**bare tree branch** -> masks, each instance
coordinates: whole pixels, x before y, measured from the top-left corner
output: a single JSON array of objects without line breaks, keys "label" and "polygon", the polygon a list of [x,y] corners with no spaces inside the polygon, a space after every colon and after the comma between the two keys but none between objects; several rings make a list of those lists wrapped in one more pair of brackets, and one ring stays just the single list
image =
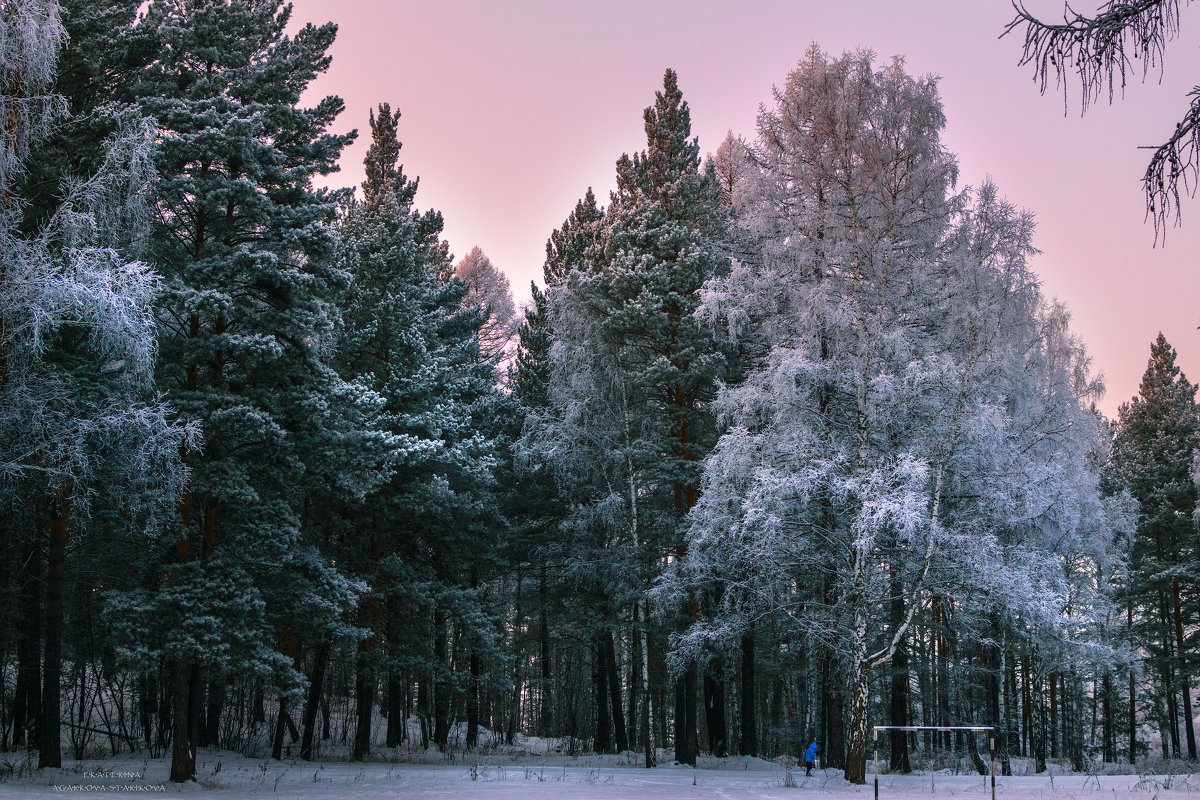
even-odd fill
[{"label": "bare tree branch", "polygon": [[[1016,15],[1006,26],[1002,37],[1022,27],[1026,36],[1020,66],[1032,65],[1042,93],[1047,89],[1051,73],[1063,92],[1065,112],[1069,104],[1068,89],[1072,72],[1078,78],[1081,89],[1081,108],[1083,112],[1106,93],[1109,104],[1113,102],[1118,86],[1123,94],[1128,78],[1136,73],[1139,60],[1142,82],[1156,69],[1161,80],[1167,43],[1179,36],[1180,0],[1110,0],[1093,16],[1081,15],[1065,4],[1062,24],[1046,24],[1027,10],[1021,0],[1012,0]],[[1154,152],[1143,179],[1148,215],[1154,222],[1157,242],[1160,235],[1165,236],[1166,219],[1173,216],[1177,226],[1180,222],[1179,186],[1181,181],[1188,196],[1194,196],[1200,161],[1197,121],[1200,117],[1200,86],[1189,93],[1192,104],[1173,134],[1164,144],[1153,148]]]}]

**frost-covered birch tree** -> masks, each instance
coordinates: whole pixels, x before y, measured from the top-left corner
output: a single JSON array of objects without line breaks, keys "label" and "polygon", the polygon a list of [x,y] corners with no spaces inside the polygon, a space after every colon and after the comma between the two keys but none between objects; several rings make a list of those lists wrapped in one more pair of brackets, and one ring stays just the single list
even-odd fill
[{"label": "frost-covered birch tree", "polygon": [[[151,515],[171,506],[182,490],[185,473],[178,456],[182,444],[197,445],[197,430],[174,422],[168,408],[155,398],[153,376],[156,342],[151,303],[159,283],[152,269],[132,258],[145,238],[147,181],[153,174],[150,162],[153,128],[134,118],[107,141],[99,171],[67,183],[65,196],[33,233],[20,233],[24,200],[17,190],[30,149],[68,113],[62,97],[50,91],[58,51],[65,38],[56,2],[21,0],[0,5],[0,117],[5,120],[0,136],[0,490],[10,519],[49,520],[48,536],[27,529],[22,582],[45,582],[44,620],[24,619],[25,626],[45,631],[45,645],[41,681],[18,680],[17,725],[25,726],[33,708],[41,708],[37,722],[39,767],[60,766],[60,692],[65,584],[70,574],[67,559],[71,536],[81,537],[94,500],[121,511],[132,529],[156,527]],[[46,572],[36,574],[42,538],[47,542]],[[22,663],[21,679],[31,674]]]},{"label": "frost-covered birch tree", "polygon": [[935,596],[971,591],[999,607],[1053,624],[1061,617],[1062,568],[1048,544],[1049,530],[1074,531],[1097,486],[1078,447],[1098,430],[1080,404],[1091,385],[1078,386],[1080,359],[1061,359],[1061,338],[1045,334],[1063,321],[1044,306],[1028,266],[1033,220],[1000,201],[988,184],[973,196],[955,192],[956,162],[939,141],[945,121],[935,78],[909,76],[901,58],[876,68],[873,53],[858,51],[832,59],[814,45],[775,94],[775,105],[761,113],[750,187],[739,198],[742,231],[757,243],[757,253],[707,287],[705,313],[736,337],[758,338],[760,359],[745,381],[722,389],[715,406],[727,429],[706,463],[701,498],[691,517],[687,557],[658,589],[664,598],[694,585],[721,585],[723,605],[676,642],[681,658],[732,643],[756,619],[770,615],[835,664],[849,686],[846,777],[864,781],[871,673],[894,658],[920,609]]}]

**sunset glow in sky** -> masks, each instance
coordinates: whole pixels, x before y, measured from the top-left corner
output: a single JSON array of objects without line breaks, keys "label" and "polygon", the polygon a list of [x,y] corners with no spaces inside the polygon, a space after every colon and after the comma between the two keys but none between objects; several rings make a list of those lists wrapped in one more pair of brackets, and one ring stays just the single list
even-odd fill
[{"label": "sunset glow in sky", "polygon": [[[1164,75],[1131,84],[1112,106],[1094,106],[1081,118],[1078,85],[1070,85],[1065,116],[1062,90],[1040,95],[1030,69],[1017,67],[1023,40],[1019,32],[998,39],[1013,14],[1008,0],[768,0],[731,3],[702,0],[608,0],[592,3],[541,0],[412,2],[389,0],[294,0],[294,23],[335,21],[340,27],[330,70],[314,83],[314,95],[338,94],[347,102],[338,129],[359,128],[361,138],[345,153],[332,187],[360,183],[368,110],[383,101],[401,110],[402,161],[407,175],[420,177],[417,206],[443,211],[450,248],[458,258],[477,244],[509,276],[519,303],[528,297],[530,280],[540,280],[545,241],[590,185],[604,204],[615,185],[614,164],[619,155],[646,147],[641,118],[668,66],[676,70],[703,153],[714,151],[729,130],[753,138],[757,111],[814,40],[832,54],[859,47],[873,48],[881,59],[903,54],[910,73],[938,73],[948,124],[943,141],[960,159],[960,185],[978,185],[989,174],[1006,198],[1037,213],[1037,244],[1044,253],[1034,262],[1047,294],[1064,301],[1109,390],[1100,407],[1110,415],[1136,392],[1153,337],[1161,330],[1180,353],[1179,363],[1194,382],[1200,376],[1200,197],[1183,201],[1183,227],[1171,229],[1156,248],[1139,181],[1150,153],[1137,148],[1163,142],[1187,107],[1186,93],[1200,81],[1200,6],[1182,7],[1183,35],[1169,46]],[[1031,0],[1026,7],[1048,19],[1062,18],[1060,0]],[[1099,3],[1082,0],[1075,9],[1088,13]]]}]

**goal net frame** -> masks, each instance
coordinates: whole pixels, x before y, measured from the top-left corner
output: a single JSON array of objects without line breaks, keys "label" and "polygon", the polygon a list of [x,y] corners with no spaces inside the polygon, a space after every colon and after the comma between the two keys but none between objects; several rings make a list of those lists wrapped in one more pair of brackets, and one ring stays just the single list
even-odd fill
[{"label": "goal net frame", "polygon": [[995,800],[996,794],[996,777],[994,756],[995,746],[995,726],[905,726],[875,725],[873,731],[874,797],[878,800],[879,796],[878,778],[879,774],[879,731],[894,732],[969,732],[973,733],[988,732],[988,759],[991,787],[991,799]]}]

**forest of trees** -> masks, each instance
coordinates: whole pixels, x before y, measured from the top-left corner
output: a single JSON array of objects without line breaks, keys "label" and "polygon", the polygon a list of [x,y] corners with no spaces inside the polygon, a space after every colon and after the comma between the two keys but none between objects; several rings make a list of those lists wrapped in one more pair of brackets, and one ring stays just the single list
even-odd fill
[{"label": "forest of trees", "polygon": [[[194,778],[197,748],[225,748],[261,757],[373,759],[399,748],[473,749],[532,735],[558,740],[565,752],[636,752],[648,767],[665,758],[695,765],[698,755],[798,756],[810,741],[852,782],[864,781],[871,725],[994,725],[1002,770],[1014,756],[1084,765],[1197,756],[1192,693],[1200,627],[1200,539],[1196,522],[1200,407],[1168,341],[1157,337],[1138,394],[1109,421],[1095,406],[1104,389],[1062,305],[1043,296],[1032,268],[1034,219],[991,184],[961,187],[936,81],[864,50],[833,56],[812,45],[762,108],[754,138],[729,137],[704,157],[676,74],[668,69],[644,114],[646,148],[616,158],[616,190],[602,203],[589,187],[545,244],[544,281],[521,312],[504,275],[477,246],[456,261],[442,235],[442,214],[419,208],[418,182],[401,168],[401,113],[382,101],[365,122],[365,180],[357,190],[317,189],[357,134],[339,129],[340,98],[301,103],[310,82],[329,67],[334,24],[293,26],[283,0],[3,0],[0,4],[0,723],[0,750],[35,752],[38,768],[121,750],[171,756],[171,780]],[[923,732],[889,739],[890,769],[906,772],[944,753],[980,761],[973,736]]]}]

